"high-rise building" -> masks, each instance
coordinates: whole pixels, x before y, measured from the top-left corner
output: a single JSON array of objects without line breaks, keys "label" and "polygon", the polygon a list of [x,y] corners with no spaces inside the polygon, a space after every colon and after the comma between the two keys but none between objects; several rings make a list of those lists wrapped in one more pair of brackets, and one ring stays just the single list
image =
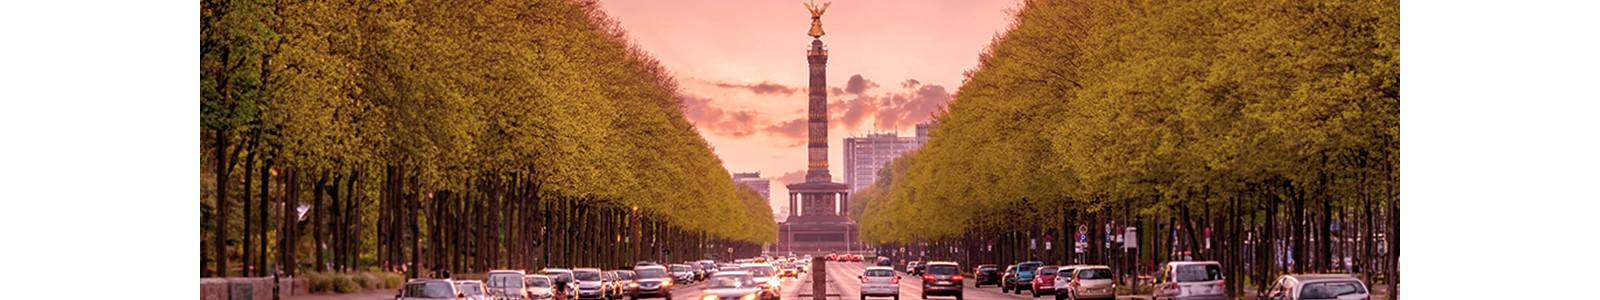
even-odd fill
[{"label": "high-rise building", "polygon": [[755,172],[745,173],[733,173],[732,180],[735,182],[744,183],[759,192],[763,199],[770,201],[770,179],[762,178],[759,171]]},{"label": "high-rise building", "polygon": [[907,152],[922,147],[927,141],[927,127],[929,123],[917,124],[917,136],[907,137],[902,137],[895,133],[873,133],[861,138],[844,138],[844,161],[845,183],[850,185],[850,192],[854,193],[873,184],[877,180],[879,171],[887,166],[887,163]]}]

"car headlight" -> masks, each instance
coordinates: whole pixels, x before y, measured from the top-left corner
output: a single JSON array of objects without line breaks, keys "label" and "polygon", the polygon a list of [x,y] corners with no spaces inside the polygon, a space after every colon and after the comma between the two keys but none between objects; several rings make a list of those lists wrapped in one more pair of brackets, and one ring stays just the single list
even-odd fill
[{"label": "car headlight", "polygon": [[628,285],[631,288],[636,287],[639,285],[635,282],[630,282]]},{"label": "car headlight", "polygon": [[662,286],[670,286],[672,285],[672,281],[671,280],[667,280],[662,282]]},{"label": "car headlight", "polygon": [[745,300],[754,300],[756,297],[756,295],[754,294],[747,294],[740,299]]},{"label": "car headlight", "polygon": [[706,295],[701,298],[703,300],[716,300],[719,298],[715,295]]}]

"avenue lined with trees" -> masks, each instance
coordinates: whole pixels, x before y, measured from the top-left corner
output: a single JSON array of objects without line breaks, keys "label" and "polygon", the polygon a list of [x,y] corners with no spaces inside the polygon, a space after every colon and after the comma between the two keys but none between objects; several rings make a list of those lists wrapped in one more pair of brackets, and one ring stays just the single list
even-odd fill
[{"label": "avenue lined with trees", "polygon": [[733,182],[712,149],[683,116],[677,85],[666,69],[626,39],[618,23],[605,16],[594,1],[347,1],[202,0],[201,4],[201,264],[203,276],[265,276],[312,271],[396,270],[405,265],[411,278],[439,270],[462,273],[501,268],[538,269],[548,266],[623,266],[639,260],[681,261],[701,258],[705,253],[753,255],[777,237],[770,206],[754,189]]},{"label": "avenue lined with trees", "polygon": [[[862,239],[885,253],[938,260],[955,260],[967,265],[1038,260],[1059,264],[1111,264],[1124,274],[1149,275],[1155,266],[1185,254],[1196,260],[1215,260],[1223,263],[1229,295],[1240,296],[1248,285],[1259,291],[1280,273],[1344,272],[1353,257],[1370,285],[1390,285],[1388,297],[1397,297],[1399,242],[1399,2],[1391,0],[1329,1],[1040,1],[1028,1],[1016,12],[1011,29],[995,38],[948,107],[938,112],[928,145],[889,163],[874,185],[856,193],[851,215],[861,224]],[[1106,226],[1139,228],[1138,251],[1108,250]],[[1089,229],[1087,253],[1074,253],[1073,238],[1080,225]]]}]

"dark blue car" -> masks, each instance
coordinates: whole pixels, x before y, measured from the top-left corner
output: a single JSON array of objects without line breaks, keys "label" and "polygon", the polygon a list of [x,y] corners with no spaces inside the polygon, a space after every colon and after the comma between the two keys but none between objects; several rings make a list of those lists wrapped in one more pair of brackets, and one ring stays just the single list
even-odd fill
[{"label": "dark blue car", "polygon": [[1030,261],[1028,262],[1021,262],[1014,266],[1018,277],[1015,280],[1015,286],[1010,289],[1015,293],[1013,294],[1020,294],[1020,290],[1027,289],[1031,290],[1034,280],[1037,276],[1038,269],[1044,265],[1043,262],[1037,261]]}]

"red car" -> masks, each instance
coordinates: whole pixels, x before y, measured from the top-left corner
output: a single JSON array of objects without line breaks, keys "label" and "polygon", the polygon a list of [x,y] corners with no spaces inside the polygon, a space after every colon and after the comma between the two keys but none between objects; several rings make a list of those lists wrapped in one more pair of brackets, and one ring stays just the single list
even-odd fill
[{"label": "red car", "polygon": [[1053,265],[1048,265],[1039,268],[1037,275],[1031,288],[1032,296],[1037,297],[1042,294],[1055,294],[1056,290],[1054,286],[1055,278],[1058,274],[1059,266]]}]

